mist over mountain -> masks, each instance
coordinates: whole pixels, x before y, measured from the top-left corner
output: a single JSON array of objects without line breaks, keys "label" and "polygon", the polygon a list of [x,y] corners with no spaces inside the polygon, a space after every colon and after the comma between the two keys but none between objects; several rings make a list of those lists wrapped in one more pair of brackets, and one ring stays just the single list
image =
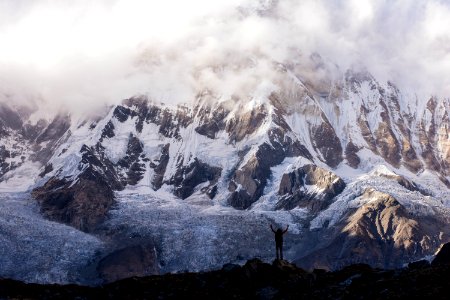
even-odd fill
[{"label": "mist over mountain", "polygon": [[335,270],[354,263],[366,263],[378,268],[396,268],[415,260],[430,259],[441,244],[449,241],[450,196],[449,77],[448,51],[450,6],[440,1],[350,1],[343,3],[336,1],[172,1],[161,3],[154,1],[57,1],[0,1],[0,236],[4,246],[0,250],[0,276],[34,282],[95,284],[133,276],[216,269],[227,263],[241,263],[256,257],[268,262],[274,255],[270,225],[290,226],[285,242],[285,258],[303,267]]},{"label": "mist over mountain", "polygon": [[[210,90],[219,97],[227,98],[234,95],[248,99],[259,85],[265,84],[266,89],[277,89],[270,84],[275,76],[276,64],[295,66],[298,73],[311,81],[334,80],[350,68],[365,69],[380,81],[392,81],[402,89],[425,99],[432,95],[447,96],[449,91],[448,70],[449,6],[441,1],[401,1],[393,4],[388,1],[279,1],[213,1],[194,0],[188,3],[181,1],[139,1],[57,1],[1,1],[0,38],[2,42],[0,61],[1,99],[10,103],[49,102],[45,110],[64,107],[76,112],[85,112],[87,107],[115,104],[122,99],[141,94],[147,95],[151,100],[169,103],[193,103],[198,92]],[[319,70],[309,59],[312,54],[319,54],[329,67]]]}]

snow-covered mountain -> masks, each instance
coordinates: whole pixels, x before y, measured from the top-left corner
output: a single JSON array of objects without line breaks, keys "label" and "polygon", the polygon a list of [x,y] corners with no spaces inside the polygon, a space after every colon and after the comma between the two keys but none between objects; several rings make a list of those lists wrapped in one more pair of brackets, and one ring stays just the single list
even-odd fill
[{"label": "snow-covered mountain", "polygon": [[[269,260],[273,255],[268,223],[291,224],[290,233],[286,239],[286,256],[303,266],[333,268],[356,262],[364,262],[381,267],[392,267],[433,254],[440,244],[449,240],[450,151],[449,120],[450,99],[435,98],[422,99],[410,93],[403,93],[392,83],[379,82],[367,72],[348,71],[337,79],[310,80],[299,75],[294,66],[276,65],[277,78],[269,83],[262,82],[247,99],[236,97],[227,98],[200,90],[194,103],[171,106],[143,96],[132,97],[98,115],[77,117],[59,113],[50,121],[37,120],[33,111],[4,104],[0,107],[0,188],[4,199],[11,199],[12,195],[33,195],[22,197],[32,206],[38,204],[39,210],[25,215],[66,224],[83,231],[83,243],[93,234],[103,242],[85,265],[97,264],[102,275],[115,265],[116,272],[126,256],[135,256],[155,267],[136,273],[208,269],[256,256]],[[19,240],[15,232],[5,225],[0,224],[0,238],[7,240]],[[77,264],[77,275],[59,278],[61,282],[91,278]],[[17,246],[4,249],[3,262],[17,254]],[[142,254],[135,245],[146,245],[154,250]],[[29,280],[46,281],[37,275]],[[74,265],[65,261],[66,269]],[[45,259],[40,253],[35,259]]]}]

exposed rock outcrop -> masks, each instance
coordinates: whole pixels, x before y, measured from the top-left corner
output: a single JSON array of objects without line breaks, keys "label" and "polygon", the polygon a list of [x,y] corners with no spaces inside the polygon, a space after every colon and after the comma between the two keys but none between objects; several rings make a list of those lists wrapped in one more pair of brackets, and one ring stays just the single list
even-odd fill
[{"label": "exposed rock outcrop", "polygon": [[343,180],[336,175],[315,165],[309,164],[301,167],[292,172],[284,174],[282,177],[278,192],[281,197],[280,201],[276,204],[276,209],[284,209],[289,210],[298,207],[306,207],[314,214],[328,207],[331,203],[333,198],[342,192],[346,186]]},{"label": "exposed rock outcrop", "polygon": [[378,151],[383,158],[392,165],[396,167],[399,167],[401,157],[400,154],[400,146],[397,138],[392,129],[392,124],[391,124],[389,111],[384,101],[380,99],[380,104],[384,110],[380,114],[382,123],[381,121],[374,133]]},{"label": "exposed rock outcrop", "polygon": [[80,173],[75,181],[70,181],[64,178],[53,177],[48,180],[44,185],[33,190],[32,195],[38,202],[41,208],[41,212],[49,219],[65,223],[83,231],[89,232],[94,231],[99,224],[104,220],[109,210],[114,203],[114,197],[113,190],[118,190],[123,188],[119,178],[114,170],[113,164],[102,155],[103,147],[98,143],[95,148],[84,145],[80,151],[82,157],[79,167]]},{"label": "exposed rock outcrop", "polygon": [[23,154],[24,148],[22,145],[16,144],[18,145],[14,145],[8,149],[4,145],[0,145],[0,179],[4,175],[10,171],[15,169],[20,166],[24,163],[26,158]]},{"label": "exposed rock outcrop", "polygon": [[263,193],[264,188],[270,175],[270,167],[279,164],[285,157],[283,149],[276,147],[272,147],[266,143],[263,143],[243,167],[235,171],[233,179],[230,183],[229,188],[231,195],[228,202],[235,208],[240,209],[246,209],[259,199]]},{"label": "exposed rock outcrop", "polygon": [[196,132],[200,134],[209,137],[207,138],[215,139],[216,135],[220,130],[224,130],[226,125],[225,118],[230,112],[223,107],[222,106],[214,107],[207,105],[200,108],[194,109],[194,113],[199,119],[199,125],[195,129]]},{"label": "exposed rock outcrop", "polygon": [[175,174],[168,183],[175,185],[175,195],[183,199],[187,198],[193,193],[196,186],[200,184],[205,182],[209,182],[208,188],[206,186],[205,192],[209,195],[213,195],[211,192],[219,177],[221,173],[221,168],[211,166],[195,158],[193,162],[186,166],[179,168]]},{"label": "exposed rock outcrop", "polygon": [[155,161],[151,161],[150,163],[150,167],[154,169],[154,177],[150,180],[154,190],[157,190],[162,186],[165,172],[170,158],[169,153],[170,144],[167,144],[160,146],[161,151],[160,155]]},{"label": "exposed rock outcrop", "polygon": [[170,110],[170,109],[150,104],[148,107],[141,110],[146,112],[144,118],[144,114],[142,114],[142,122],[139,118],[137,122],[138,125],[145,121],[146,122],[155,124],[159,126],[158,132],[162,135],[169,138],[174,138],[181,139],[179,134],[181,128],[185,128],[193,122],[192,113],[191,109],[187,107],[183,106],[178,106],[175,111]]},{"label": "exposed rock outcrop", "polygon": [[102,142],[104,138],[111,138],[115,136],[115,131],[114,133],[115,127],[111,120],[105,125],[105,126],[102,131],[101,139]]},{"label": "exposed rock outcrop", "polygon": [[421,188],[414,182],[410,180],[409,180],[402,176],[394,173],[390,174],[386,174],[382,172],[379,172],[378,174],[377,172],[377,176],[383,177],[391,180],[395,180],[398,184],[410,191],[415,191],[419,192],[425,196],[429,196],[429,194]]},{"label": "exposed rock outcrop", "polygon": [[436,220],[428,220],[424,217],[419,221],[412,215],[395,199],[391,196],[368,188],[362,197],[372,200],[355,211],[342,218],[341,223],[336,225],[334,231],[338,233],[334,239],[323,248],[297,261],[308,268],[318,266],[333,269],[356,263],[366,263],[376,267],[385,268],[393,268],[402,266],[403,262],[414,261],[433,253],[443,240],[448,239],[437,228],[445,230],[445,224],[436,224]]},{"label": "exposed rock outcrop", "polygon": [[122,173],[122,179],[123,185],[135,185],[142,179],[145,172],[145,164],[144,160],[146,160],[145,154],[143,154],[143,145],[141,141],[136,137],[134,135],[130,135],[129,138],[125,157],[121,158],[117,163],[119,170],[119,174]]},{"label": "exposed rock outcrop", "polygon": [[82,176],[75,183],[62,179],[52,178],[43,186],[33,191],[33,196],[38,202],[42,212],[48,219],[68,224],[80,230],[88,232],[94,231],[99,224],[103,222],[109,210],[114,203],[114,195],[109,185],[100,177],[91,178]]},{"label": "exposed rock outcrop", "polygon": [[357,153],[359,150],[359,148],[354,144],[350,141],[347,145],[345,149],[345,156],[349,165],[351,167],[356,169],[359,165],[361,161],[361,160],[357,154]]},{"label": "exposed rock outcrop", "polygon": [[339,164],[343,159],[342,154],[343,150],[340,141],[335,132],[335,131],[328,121],[324,121],[318,126],[313,128],[310,133],[313,145],[316,149],[322,156],[324,160],[329,166],[333,168],[339,165]]},{"label": "exposed rock outcrop", "polygon": [[37,137],[35,141],[34,149],[34,153],[30,157],[33,161],[37,161],[46,164],[53,154],[54,150],[61,144],[65,142],[64,137],[68,137],[70,129],[71,121],[70,116],[64,114],[62,115],[57,115],[52,121]]},{"label": "exposed rock outcrop", "polygon": [[267,115],[267,109],[263,106],[259,106],[249,111],[239,114],[236,118],[229,121],[226,126],[226,130],[229,134],[231,142],[239,142],[245,137],[253,133],[258,130],[264,121]]},{"label": "exposed rock outcrop", "polygon": [[279,164],[287,157],[294,157],[301,156],[312,160],[312,157],[308,150],[299,141],[292,138],[290,134],[291,130],[289,126],[284,119],[281,110],[276,110],[271,117],[272,121],[275,126],[268,131],[269,142],[262,143],[243,165],[235,171],[229,184],[229,190],[231,194],[228,201],[234,208],[241,209],[247,209],[262,196],[268,180],[271,174],[270,168]]},{"label": "exposed rock outcrop", "polygon": [[113,282],[122,279],[133,277],[140,277],[159,274],[158,262],[156,252],[153,245],[137,245],[133,246],[129,246],[115,251],[102,258],[97,266],[97,270],[101,278],[106,282]]},{"label": "exposed rock outcrop", "polygon": [[104,152],[105,150],[103,146],[98,142],[94,147],[90,147],[85,145],[82,146],[80,151],[82,158],[78,166],[78,170],[81,171],[80,175],[77,177],[87,178],[94,181],[101,180],[113,190],[122,190],[124,187],[116,170],[114,165],[106,156]]}]

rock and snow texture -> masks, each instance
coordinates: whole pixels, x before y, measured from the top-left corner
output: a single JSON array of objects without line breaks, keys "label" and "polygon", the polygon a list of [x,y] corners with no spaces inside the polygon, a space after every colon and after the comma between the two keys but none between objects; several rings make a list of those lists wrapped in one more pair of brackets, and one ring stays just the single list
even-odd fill
[{"label": "rock and snow texture", "polygon": [[69,226],[45,220],[39,213],[39,208],[29,194],[21,193],[0,193],[0,277],[11,278],[31,282],[46,283],[50,282],[57,283],[65,283],[70,282],[87,283],[83,280],[84,276],[80,273],[103,247],[103,242],[93,236],[79,231]]},{"label": "rock and snow texture", "polygon": [[[347,169],[339,175],[348,183],[354,181],[358,174],[367,173],[378,166],[385,165],[409,178],[419,179],[427,175],[434,176],[447,186],[448,163],[445,132],[448,125],[446,110],[447,100],[430,99],[423,106],[417,105],[417,111],[413,111],[406,98],[390,83],[382,85],[368,74],[348,72],[343,80],[331,83],[327,94],[303,83],[289,71],[279,77],[286,79],[283,86],[289,86],[289,94],[285,90],[275,91],[264,100],[252,98],[250,102],[235,100],[214,102],[208,93],[200,94],[194,106],[165,107],[148,101],[143,97],[132,98],[113,108],[105,118],[96,122],[81,121],[71,127],[66,143],[62,143],[47,164],[52,166],[52,170],[46,174],[44,180],[54,177],[75,179],[91,165],[109,182],[114,190],[138,186],[142,189],[157,190],[164,186],[181,199],[187,198],[197,192],[201,192],[220,204],[230,205],[238,209],[247,209],[255,205],[265,193],[268,184],[274,180],[272,169],[290,158],[310,160],[299,167],[310,164],[332,173]],[[86,147],[92,151],[91,158],[83,159],[83,151]],[[345,184],[340,179],[328,177],[330,181],[339,180],[339,187]],[[276,207],[285,209],[286,205],[280,204]],[[335,195],[343,189],[338,188]]]},{"label": "rock and snow texture", "polygon": [[[221,264],[258,256],[269,259],[270,232],[266,232],[268,222],[290,223],[293,231],[285,255],[291,259],[315,260],[325,267],[340,266],[325,260],[327,245],[343,250],[345,237],[340,236],[339,230],[355,228],[377,222],[378,215],[367,217],[361,207],[382,210],[387,206],[371,204],[388,200],[388,219],[404,221],[409,227],[403,230],[414,233],[393,241],[408,250],[388,263],[371,258],[369,254],[342,251],[341,262],[364,261],[379,266],[390,266],[433,253],[435,245],[447,241],[449,229],[445,226],[449,213],[449,193],[450,154],[448,128],[449,99],[423,99],[403,94],[391,83],[379,83],[368,73],[346,72],[341,79],[314,83],[302,79],[291,66],[283,66],[268,92],[245,99],[224,99],[206,92],[200,92],[194,104],[166,106],[142,96],[129,98],[100,116],[73,119],[63,113],[51,120],[34,122],[29,121],[30,112],[4,106],[0,110],[0,191],[30,191],[40,205],[41,214],[50,220],[67,224],[84,231],[113,239],[130,235],[152,240],[161,272],[217,268]],[[365,232],[375,241],[394,235],[397,229],[384,224],[376,236],[369,230]],[[15,237],[1,235],[4,239],[13,241]],[[423,220],[426,230],[419,227]]]}]

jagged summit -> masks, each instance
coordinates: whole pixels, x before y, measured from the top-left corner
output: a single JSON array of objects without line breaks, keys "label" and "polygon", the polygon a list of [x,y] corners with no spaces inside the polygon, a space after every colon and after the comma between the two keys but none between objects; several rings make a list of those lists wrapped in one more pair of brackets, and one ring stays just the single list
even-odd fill
[{"label": "jagged summit", "polygon": [[[256,92],[245,99],[237,97],[226,99],[201,91],[194,102],[181,105],[162,105],[143,96],[131,97],[93,117],[75,118],[67,114],[59,114],[49,121],[36,121],[13,107],[2,106],[0,113],[0,191],[30,193],[39,206],[40,213],[48,219],[70,225],[85,232],[108,236],[113,241],[124,235],[144,237],[157,245],[158,273],[183,269],[199,270],[213,268],[225,260],[240,261],[254,250],[266,259],[271,255],[265,244],[267,226],[261,222],[291,223],[292,230],[287,252],[290,259],[300,261],[306,266],[316,265],[331,268],[357,262],[369,263],[375,266],[396,267],[408,260],[421,258],[434,252],[437,246],[448,239],[449,195],[448,99],[431,98],[422,105],[408,105],[412,100],[391,83],[379,83],[367,72],[348,72],[340,79],[312,81],[299,75],[294,66],[279,66],[272,89]],[[180,259],[176,260],[168,241],[177,242],[169,233],[179,226],[177,239],[193,247]],[[238,240],[224,247],[224,240],[235,239],[236,229],[231,226],[233,222],[259,233],[244,241]],[[211,259],[206,264],[197,248],[207,243]],[[356,251],[348,245],[368,245],[367,251]],[[107,256],[110,248],[106,246],[101,252]]]}]

